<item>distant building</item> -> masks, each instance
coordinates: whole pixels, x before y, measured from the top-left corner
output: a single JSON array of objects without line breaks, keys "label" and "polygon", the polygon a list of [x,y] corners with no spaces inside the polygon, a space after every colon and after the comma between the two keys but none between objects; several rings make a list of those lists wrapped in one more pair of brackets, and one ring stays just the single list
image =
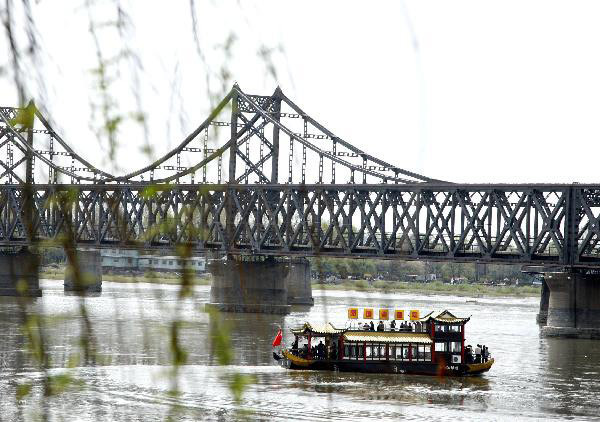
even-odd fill
[{"label": "distant building", "polygon": [[425,282],[428,282],[437,280],[437,275],[433,273],[429,273],[431,274],[420,275],[414,274],[405,276],[409,280]]},{"label": "distant building", "polygon": [[455,277],[450,279],[450,284],[463,284],[469,281],[468,280],[466,277]]},{"label": "distant building", "polygon": [[149,271],[158,272],[165,272],[170,271],[179,272],[183,271],[184,265],[184,261],[188,261],[186,267],[198,273],[206,272],[206,261],[204,257],[191,257],[185,260],[178,256],[140,255],[138,250],[124,249],[105,249],[101,251],[102,261],[102,269],[108,271],[134,271],[145,272]]}]

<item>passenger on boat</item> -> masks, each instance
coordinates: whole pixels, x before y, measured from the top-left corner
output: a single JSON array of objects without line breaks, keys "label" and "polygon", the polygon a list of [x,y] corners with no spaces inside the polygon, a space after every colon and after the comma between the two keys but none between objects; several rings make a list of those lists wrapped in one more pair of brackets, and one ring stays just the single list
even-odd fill
[{"label": "passenger on boat", "polygon": [[466,358],[465,356],[466,363],[474,363],[473,352],[471,344],[465,347],[465,352]]},{"label": "passenger on boat", "polygon": [[479,344],[478,343],[475,349],[475,355],[476,363],[481,363],[482,359],[481,353],[482,353],[481,345]]},{"label": "passenger on boat", "polygon": [[306,344],[304,344],[302,348],[301,355],[301,357],[306,358],[307,358],[308,354],[308,345]]},{"label": "passenger on boat", "polygon": [[375,331],[375,329],[373,321],[370,321],[370,331]]},{"label": "passenger on boat", "polygon": [[379,332],[381,332],[385,331],[385,329],[383,321],[379,321],[377,328],[378,333]]},{"label": "passenger on boat", "polygon": [[325,347],[322,341],[320,341],[317,347],[317,356],[319,359],[323,359],[325,355],[324,350],[325,352]]},{"label": "passenger on boat", "polygon": [[369,324],[366,321],[363,326],[363,330],[368,331],[370,328]]},{"label": "passenger on boat", "polygon": [[395,319],[394,321],[393,319],[390,323],[390,331],[395,331],[396,327]]},{"label": "passenger on boat", "polygon": [[330,359],[337,359],[338,354],[337,353],[337,348],[336,343],[333,343],[331,348],[330,355]]},{"label": "passenger on boat", "polygon": [[487,346],[483,345],[482,349],[483,357],[483,361],[486,362],[488,361],[489,356],[489,352]]}]

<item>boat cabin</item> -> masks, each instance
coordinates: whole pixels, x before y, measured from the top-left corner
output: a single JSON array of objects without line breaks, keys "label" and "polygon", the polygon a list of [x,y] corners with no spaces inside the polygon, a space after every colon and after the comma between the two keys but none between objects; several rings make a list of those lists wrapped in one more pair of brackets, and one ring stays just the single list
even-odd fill
[{"label": "boat cabin", "polygon": [[389,360],[413,362],[429,362],[464,363],[468,361],[465,355],[469,352],[465,347],[465,325],[470,318],[459,318],[447,310],[440,312],[431,312],[415,321],[403,321],[399,324],[379,322],[379,331],[372,331],[367,325],[355,324],[342,328],[329,323],[318,325],[306,323],[300,328],[292,331],[295,339],[290,350],[294,355],[307,359],[360,360]]}]

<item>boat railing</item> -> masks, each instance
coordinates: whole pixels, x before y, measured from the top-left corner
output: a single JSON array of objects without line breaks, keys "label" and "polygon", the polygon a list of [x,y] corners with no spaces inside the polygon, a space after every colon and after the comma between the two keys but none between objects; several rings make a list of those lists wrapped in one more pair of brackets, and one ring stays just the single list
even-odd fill
[{"label": "boat railing", "polygon": [[429,331],[427,325],[423,323],[419,322],[412,322],[396,323],[395,327],[393,327],[388,323],[384,323],[383,330],[379,329],[377,324],[373,324],[373,328],[367,323],[354,322],[346,323],[346,329],[349,331],[357,331],[362,332],[369,331],[374,332],[372,331],[395,332],[405,332],[428,333]]}]

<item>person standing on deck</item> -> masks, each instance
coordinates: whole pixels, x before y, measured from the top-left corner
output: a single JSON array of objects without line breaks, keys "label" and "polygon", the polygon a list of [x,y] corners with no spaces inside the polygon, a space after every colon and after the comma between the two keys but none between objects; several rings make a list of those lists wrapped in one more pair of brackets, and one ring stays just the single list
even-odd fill
[{"label": "person standing on deck", "polygon": [[320,341],[317,347],[317,355],[319,359],[323,359],[324,357],[324,351],[325,347],[322,341]]}]

